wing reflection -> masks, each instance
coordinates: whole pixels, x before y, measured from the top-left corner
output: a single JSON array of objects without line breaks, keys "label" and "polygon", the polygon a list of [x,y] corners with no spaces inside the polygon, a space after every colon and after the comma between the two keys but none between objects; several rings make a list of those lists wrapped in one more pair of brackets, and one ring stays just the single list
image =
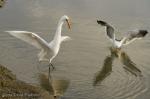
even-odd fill
[{"label": "wing reflection", "polygon": [[43,89],[48,91],[50,94],[51,95],[53,95],[55,99],[56,98],[62,96],[63,96],[69,86],[70,82],[71,81],[65,78],[60,77],[62,78],[55,78],[51,75],[50,74],[50,78],[46,75],[41,73],[40,75],[39,73],[39,81],[40,85]]},{"label": "wing reflection", "polygon": [[93,84],[94,86],[98,84],[99,83],[101,83],[109,74],[110,76],[110,74],[112,70],[112,57],[109,56],[105,58],[107,59],[104,60],[104,63],[102,69],[96,74],[95,79]]},{"label": "wing reflection", "polygon": [[110,48],[111,55],[107,56],[104,61],[103,66],[99,72],[95,75],[93,84],[94,86],[100,83],[107,77],[111,74],[112,70],[112,66],[114,59],[119,59],[124,66],[123,68],[128,72],[129,72],[135,76],[137,77],[138,76],[142,76],[141,71],[141,70],[136,67],[136,65],[129,57],[125,52],[120,49],[112,48]]},{"label": "wing reflection", "polygon": [[111,52],[114,52],[116,56],[116,58],[117,58],[121,61],[124,66],[123,68],[127,71],[136,76],[142,76],[141,71],[141,70],[136,67],[136,65],[125,52],[120,49],[111,48],[111,50],[110,48]]},{"label": "wing reflection", "polygon": [[102,69],[95,75],[94,83],[93,84],[94,86],[97,85],[97,84],[102,82],[105,78],[111,74],[112,70],[112,64],[114,59],[116,55],[114,54],[117,54],[111,51],[111,55],[107,56],[104,61]]},{"label": "wing reflection", "polygon": [[136,67],[136,65],[129,57],[125,52],[121,51],[119,57],[120,55],[119,59],[121,60],[122,64],[124,64],[124,67],[123,68],[127,71],[136,76],[142,76],[141,71],[141,70]]}]

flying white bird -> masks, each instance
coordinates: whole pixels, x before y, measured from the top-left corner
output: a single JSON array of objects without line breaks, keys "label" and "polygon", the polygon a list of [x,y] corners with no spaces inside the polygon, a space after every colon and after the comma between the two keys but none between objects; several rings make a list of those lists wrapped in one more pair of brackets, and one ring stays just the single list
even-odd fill
[{"label": "flying white bird", "polygon": [[107,35],[111,42],[113,43],[114,47],[119,48],[121,48],[122,45],[126,45],[137,39],[140,39],[144,37],[144,35],[145,37],[148,32],[147,30],[143,30],[131,31],[126,34],[126,36],[119,40],[118,38],[117,40],[114,32],[114,28],[110,25],[104,21],[98,20],[97,19],[97,23],[101,25],[106,27],[106,29]]},{"label": "flying white bird", "polygon": [[64,41],[68,40],[71,38],[68,36],[61,36],[61,32],[63,23],[66,21],[69,29],[72,27],[70,27],[71,23],[70,25],[70,20],[68,16],[65,15],[61,17],[58,23],[58,26],[54,37],[52,41],[49,43],[45,40],[35,33],[26,31],[5,31],[7,32],[13,36],[22,40],[32,45],[41,51],[39,53],[38,55],[39,61],[48,61],[49,63],[49,69],[50,71],[50,66],[52,66],[54,70],[54,67],[51,62],[53,62],[51,61],[55,58],[59,51],[61,43]]}]

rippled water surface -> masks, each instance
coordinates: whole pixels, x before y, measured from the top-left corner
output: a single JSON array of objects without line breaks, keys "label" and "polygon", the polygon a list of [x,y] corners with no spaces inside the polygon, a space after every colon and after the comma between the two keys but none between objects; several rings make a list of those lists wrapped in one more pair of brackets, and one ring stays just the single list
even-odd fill
[{"label": "rippled water surface", "polygon": [[[53,93],[57,95],[63,95],[62,98],[65,99],[150,99],[150,91],[149,87],[150,81],[150,33],[143,39],[135,42],[129,45],[124,47],[120,50],[116,50],[111,48],[111,44],[105,35],[105,29],[96,23],[96,20],[99,19],[104,20],[113,25],[119,37],[124,33],[130,30],[139,29],[146,29],[150,31],[150,15],[149,11],[150,7],[150,1],[148,0],[101,0],[8,0],[4,3],[0,3],[4,7],[1,7],[0,12],[0,63],[6,66],[16,74],[18,78],[28,83],[42,85],[40,86],[44,88],[51,93],[51,89],[53,89]],[[60,51],[57,57],[53,60],[53,64],[57,69],[51,73],[51,78],[48,80],[47,76],[48,70],[46,63],[38,63],[37,52],[39,51],[35,48],[20,40],[15,38],[4,32],[4,31],[9,30],[23,30],[35,32],[48,41],[51,41],[55,33],[57,23],[60,17],[65,14],[71,18],[72,24],[72,29],[69,31],[64,23],[62,35],[69,35],[72,39],[71,41],[63,43],[61,47]],[[51,85],[47,85],[45,83],[50,80]]]}]

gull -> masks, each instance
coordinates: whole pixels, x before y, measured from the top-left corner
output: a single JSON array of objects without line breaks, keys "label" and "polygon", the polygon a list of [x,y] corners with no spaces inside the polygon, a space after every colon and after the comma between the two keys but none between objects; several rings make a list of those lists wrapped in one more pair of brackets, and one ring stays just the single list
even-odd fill
[{"label": "gull", "polygon": [[148,32],[147,30],[140,30],[128,31],[130,32],[126,33],[126,36],[121,39],[116,39],[115,33],[114,32],[114,28],[106,22],[105,21],[97,20],[97,23],[101,25],[101,26],[105,26],[106,28],[107,36],[113,44],[114,47],[119,48],[120,48],[124,45],[130,44],[132,42],[137,39],[141,39],[141,38],[145,37]]},{"label": "gull", "polygon": [[41,51],[39,53],[38,55],[39,61],[48,61],[49,63],[49,69],[50,71],[50,67],[51,65],[54,70],[54,67],[51,62],[53,62],[51,61],[55,58],[59,51],[61,43],[63,42],[72,39],[68,36],[62,36],[61,33],[62,27],[64,22],[66,21],[69,29],[71,28],[70,19],[67,15],[65,15],[61,17],[58,23],[57,29],[54,37],[52,41],[49,43],[45,40],[35,33],[27,31],[5,31],[7,32],[13,36],[26,42],[32,45]]}]

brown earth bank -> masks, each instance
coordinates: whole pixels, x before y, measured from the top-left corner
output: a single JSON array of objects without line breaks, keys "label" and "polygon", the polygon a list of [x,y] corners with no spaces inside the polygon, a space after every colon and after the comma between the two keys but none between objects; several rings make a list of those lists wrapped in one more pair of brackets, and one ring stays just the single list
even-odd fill
[{"label": "brown earth bank", "polygon": [[38,86],[31,85],[17,79],[15,75],[9,70],[4,66],[0,65],[0,99],[53,99],[53,96],[49,94],[46,90],[44,90]]}]

